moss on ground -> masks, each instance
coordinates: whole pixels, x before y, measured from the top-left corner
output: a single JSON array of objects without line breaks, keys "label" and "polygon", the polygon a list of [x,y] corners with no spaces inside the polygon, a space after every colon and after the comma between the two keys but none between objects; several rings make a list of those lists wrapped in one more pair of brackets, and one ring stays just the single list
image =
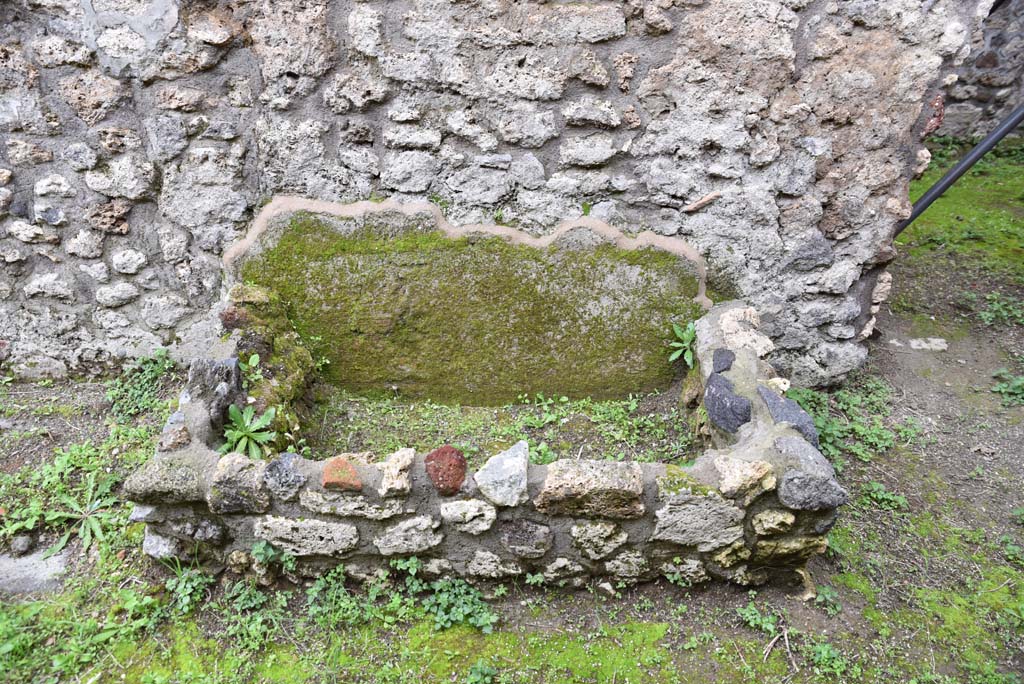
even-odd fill
[{"label": "moss on ground", "polygon": [[[1003,142],[940,198],[898,238],[898,242],[908,254],[911,261],[934,262],[953,257],[959,264],[979,266],[997,275],[1005,275],[1024,284],[1024,141],[1011,139]],[[940,141],[944,146],[936,149],[936,160],[928,171],[911,185],[911,198],[915,200],[937,181],[966,147],[951,141]]]},{"label": "moss on ground", "polygon": [[664,387],[674,379],[676,369],[667,360],[666,345],[672,320],[683,325],[701,314],[693,300],[698,286],[687,261],[657,249],[623,250],[607,244],[588,249],[536,248],[513,244],[499,238],[449,239],[439,232],[406,231],[385,238],[368,228],[344,235],[333,224],[309,214],[296,214],[275,244],[241,265],[242,279],[276,292],[287,307],[290,320],[316,356],[330,360],[324,371],[329,381],[360,393],[390,394],[475,405],[495,405],[538,392],[607,398]]}]

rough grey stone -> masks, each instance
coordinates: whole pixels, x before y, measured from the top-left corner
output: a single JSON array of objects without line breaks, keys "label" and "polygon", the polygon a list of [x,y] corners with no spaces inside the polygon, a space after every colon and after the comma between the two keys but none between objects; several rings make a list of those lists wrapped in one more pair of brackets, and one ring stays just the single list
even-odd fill
[{"label": "rough grey stone", "polygon": [[125,305],[137,298],[140,293],[139,289],[133,284],[124,282],[114,284],[97,288],[96,293],[96,301],[102,306],[110,308],[116,308]]},{"label": "rough grey stone", "polygon": [[113,269],[118,272],[124,274],[136,274],[146,265],[147,261],[145,254],[133,249],[127,249],[116,252],[112,255],[111,262]]},{"label": "rough grey stone", "polygon": [[507,450],[492,457],[473,476],[479,490],[489,501],[498,506],[511,507],[527,502],[527,473],[529,462],[528,443],[523,439]]},{"label": "rough grey stone", "polygon": [[11,595],[40,593],[56,591],[61,585],[61,576],[65,571],[69,555],[67,551],[45,558],[45,549],[17,558],[6,555],[0,555],[0,594]]},{"label": "rough grey stone", "polygon": [[743,512],[719,496],[712,494],[701,496],[685,493],[681,493],[668,498],[664,506],[655,512],[657,523],[651,540],[666,541],[685,546],[696,546],[699,552],[708,552],[742,539],[743,529],[740,523],[743,518]]},{"label": "rough grey stone", "polygon": [[490,529],[493,525],[496,518],[496,508],[485,501],[477,500],[466,500],[464,501],[448,501],[440,503],[440,514],[443,521],[453,526],[456,530],[474,535],[478,535]]},{"label": "rough grey stone", "polygon": [[576,545],[584,555],[593,560],[597,560],[606,557],[625,543],[629,536],[614,523],[608,522],[587,522],[573,525],[570,531]]},{"label": "rough grey stone", "polygon": [[254,526],[254,533],[257,538],[265,540],[277,547],[296,556],[309,556],[314,555],[339,556],[355,548],[359,539],[358,529],[352,524],[336,522],[328,522],[312,519],[297,519],[275,516],[267,516],[257,520]]},{"label": "rough grey stone", "polygon": [[292,452],[281,454],[267,464],[264,474],[264,481],[267,488],[273,496],[282,501],[289,501],[295,498],[301,488],[305,485],[307,478],[298,468],[300,457]]},{"label": "rough grey stone", "polygon": [[167,536],[161,534],[152,529],[152,526],[147,525],[145,531],[142,549],[145,554],[156,560],[168,560],[172,558],[180,558],[185,552],[185,546],[180,540]]},{"label": "rough grey stone", "polygon": [[10,542],[10,546],[11,554],[16,557],[20,557],[29,553],[34,545],[34,540],[30,534],[18,534],[13,537]]},{"label": "rough grey stone", "polygon": [[759,385],[756,390],[766,405],[774,421],[789,423],[799,432],[803,435],[806,440],[815,447],[819,447],[819,436],[813,420],[810,415],[806,413],[798,403],[787,397],[782,396],[765,386]]},{"label": "rough grey stone", "polygon": [[326,493],[308,489],[302,491],[299,496],[300,504],[305,508],[314,512],[335,515],[341,517],[356,517],[374,520],[384,520],[406,512],[403,502],[391,499],[375,504],[360,494]]},{"label": "rough grey stone", "polygon": [[704,403],[709,419],[713,425],[727,432],[734,433],[744,424],[750,421],[751,415],[751,404],[750,400],[735,393],[731,382],[721,374],[712,372],[709,376],[705,386]]},{"label": "rough grey stone", "polygon": [[522,567],[514,561],[505,560],[492,552],[480,549],[476,551],[466,567],[466,574],[473,577],[492,579],[498,579],[517,575],[523,572]]},{"label": "rough grey stone", "polygon": [[649,570],[649,563],[646,557],[638,551],[633,550],[624,552],[615,558],[610,560],[605,563],[605,567],[606,571],[615,576],[628,579],[637,579]]},{"label": "rough grey stone", "polygon": [[419,553],[430,549],[440,544],[444,535],[436,531],[441,522],[429,516],[419,516],[398,523],[387,528],[382,535],[374,539],[373,543],[381,554],[387,556]]},{"label": "rough grey stone", "polygon": [[645,509],[642,499],[643,491],[643,479],[640,464],[605,461],[571,460],[559,460],[549,465],[544,483],[534,500],[535,507],[542,512],[553,514],[577,515],[613,518],[632,518],[641,516]]},{"label": "rough grey stone", "polygon": [[844,504],[848,501],[849,497],[845,489],[833,478],[824,478],[819,476],[798,471],[792,470],[785,473],[782,477],[778,487],[779,500],[787,507],[796,510],[821,510],[835,508]]},{"label": "rough grey stone", "polygon": [[599,133],[580,137],[569,138],[563,141],[559,149],[559,160],[564,164],[585,167],[594,167],[603,165],[613,158],[618,152],[612,137],[606,134]]},{"label": "rough grey stone", "polygon": [[261,461],[254,461],[239,453],[228,453],[219,460],[210,478],[206,499],[211,511],[215,513],[262,513],[270,508],[270,497],[264,482],[265,463]]},{"label": "rough grey stone", "polygon": [[549,526],[523,519],[514,519],[500,523],[500,535],[502,543],[507,550],[520,558],[535,559],[543,557],[551,547],[555,536]]},{"label": "rough grey stone", "polygon": [[158,453],[134,472],[126,479],[123,487],[126,498],[132,502],[158,504],[163,505],[205,501],[207,477],[218,461],[217,453],[199,445],[192,444],[189,448],[170,453]]},{"label": "rough grey stone", "polygon": [[690,585],[700,583],[710,579],[703,565],[699,560],[693,559],[686,559],[679,562],[674,561],[665,563],[659,568],[666,577],[670,577],[676,582],[682,582]]}]

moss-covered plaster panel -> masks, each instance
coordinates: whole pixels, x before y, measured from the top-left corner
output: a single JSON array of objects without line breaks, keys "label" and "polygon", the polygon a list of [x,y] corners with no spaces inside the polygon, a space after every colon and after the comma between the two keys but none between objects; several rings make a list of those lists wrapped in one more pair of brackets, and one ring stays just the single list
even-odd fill
[{"label": "moss-covered plaster panel", "polygon": [[324,371],[329,380],[351,390],[370,394],[396,391],[405,396],[478,405],[505,403],[524,393],[549,393],[606,398],[659,388],[670,383],[677,369],[666,360],[671,320],[684,324],[701,314],[693,300],[698,286],[688,261],[654,248],[627,250],[589,240],[572,240],[576,247],[534,248],[491,236],[451,239],[432,229],[408,225],[396,232],[394,225],[376,226],[301,213],[294,215],[240,265],[243,280],[277,291],[294,325],[315,355],[330,360]]}]

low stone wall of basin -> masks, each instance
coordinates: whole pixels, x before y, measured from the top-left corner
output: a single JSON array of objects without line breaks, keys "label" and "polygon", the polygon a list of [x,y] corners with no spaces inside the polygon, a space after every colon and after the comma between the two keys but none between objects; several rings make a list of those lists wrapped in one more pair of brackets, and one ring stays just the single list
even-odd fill
[{"label": "low stone wall of basin", "polygon": [[530,574],[558,586],[578,586],[597,576],[630,582],[666,576],[678,582],[696,583],[716,578],[747,585],[762,583],[779,574],[802,572],[809,558],[827,549],[826,535],[847,495],[817,447],[817,435],[810,417],[780,392],[789,385],[760,358],[771,351],[771,341],[757,331],[757,313],[741,301],[717,305],[697,323],[699,367],[682,401],[703,400],[713,446],[688,467],[648,463],[564,459],[545,465],[531,465],[526,441],[510,446],[472,473],[460,451],[445,445],[425,455],[404,448],[382,459],[370,454],[342,454],[317,462],[287,452],[269,460],[254,460],[238,453],[220,454],[216,449],[228,404],[244,401],[237,362],[193,361],[178,409],[165,426],[156,454],[126,481],[126,496],[137,504],[132,519],[146,523],[145,551],[155,558],[196,558],[210,566],[261,570],[250,552],[260,539],[296,558],[294,576],[314,576],[342,563],[353,577],[368,578],[397,558],[418,556],[427,575],[457,575],[473,580],[501,580]]}]

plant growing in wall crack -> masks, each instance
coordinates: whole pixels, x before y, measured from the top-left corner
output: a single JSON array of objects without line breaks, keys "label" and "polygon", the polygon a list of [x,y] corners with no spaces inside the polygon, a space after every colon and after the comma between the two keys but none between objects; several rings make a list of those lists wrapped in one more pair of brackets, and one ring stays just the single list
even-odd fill
[{"label": "plant growing in wall crack", "polygon": [[277,437],[277,433],[266,429],[273,421],[276,413],[274,408],[270,408],[259,417],[255,417],[255,409],[251,406],[247,406],[244,410],[240,410],[236,405],[230,405],[228,413],[230,425],[226,427],[224,436],[226,441],[220,448],[220,453],[226,453],[234,451],[247,455],[253,459],[257,459],[270,452],[268,444]]},{"label": "plant growing in wall crack", "polygon": [[688,368],[693,368],[694,364],[694,349],[696,338],[695,324],[692,321],[684,328],[675,323],[672,324],[673,331],[676,339],[668,345],[673,349],[669,357],[669,361],[673,362],[682,357]]}]

